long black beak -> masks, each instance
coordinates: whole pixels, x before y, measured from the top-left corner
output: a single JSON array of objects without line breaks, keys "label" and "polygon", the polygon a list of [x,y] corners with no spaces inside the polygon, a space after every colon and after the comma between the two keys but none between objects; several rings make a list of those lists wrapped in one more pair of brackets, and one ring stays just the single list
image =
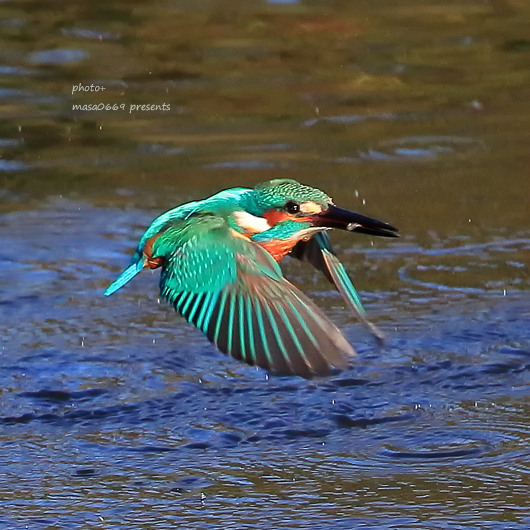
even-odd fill
[{"label": "long black beak", "polygon": [[331,205],[327,209],[313,218],[313,225],[331,228],[336,228],[349,231],[353,231],[370,235],[385,237],[400,237],[397,233],[398,229],[386,223]]}]

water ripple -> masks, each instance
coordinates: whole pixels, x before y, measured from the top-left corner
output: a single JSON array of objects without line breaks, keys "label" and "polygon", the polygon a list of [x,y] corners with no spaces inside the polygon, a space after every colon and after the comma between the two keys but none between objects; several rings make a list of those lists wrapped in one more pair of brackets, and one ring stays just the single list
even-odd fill
[{"label": "water ripple", "polygon": [[79,49],[54,49],[50,50],[44,50],[32,53],[30,56],[30,61],[34,64],[61,64],[76,63],[89,57],[89,53],[87,51]]},{"label": "water ripple", "polygon": [[66,36],[72,36],[86,39],[107,40],[119,40],[121,37],[121,35],[108,31],[97,30],[84,28],[62,28],[61,33]]},{"label": "water ripple", "polygon": [[451,136],[418,136],[416,137],[406,137],[378,142],[376,146],[365,151],[359,151],[356,156],[346,156],[337,158],[333,161],[340,163],[349,163],[361,161],[387,161],[394,162],[406,160],[409,161],[415,160],[432,159],[442,156],[451,155],[467,155],[479,150],[484,150],[488,148],[485,143],[475,139],[471,138]]}]

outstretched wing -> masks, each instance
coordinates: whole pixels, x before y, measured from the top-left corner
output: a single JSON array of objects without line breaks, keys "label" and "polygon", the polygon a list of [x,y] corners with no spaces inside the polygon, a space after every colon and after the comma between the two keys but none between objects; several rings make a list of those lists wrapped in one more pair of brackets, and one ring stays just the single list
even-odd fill
[{"label": "outstretched wing", "polygon": [[256,365],[280,374],[300,375],[304,377],[328,373],[333,367],[344,368],[348,365],[348,357],[355,353],[342,334],[317,306],[284,278],[279,267],[269,253],[256,244],[232,231],[222,217],[204,213],[185,220],[176,221],[153,243],[153,257],[163,259],[163,269],[160,282],[161,295],[172,303],[178,312],[204,332],[220,350],[251,365]]},{"label": "outstretched wing", "polygon": [[378,340],[383,340],[384,336],[377,326],[368,320],[367,316],[359,296],[344,267],[335,254],[331,246],[328,234],[324,232],[319,232],[314,237],[307,241],[299,241],[292,250],[290,254],[294,258],[311,263],[315,268],[323,273],[330,283],[333,283],[351,309],[358,315],[360,319],[372,332]]}]

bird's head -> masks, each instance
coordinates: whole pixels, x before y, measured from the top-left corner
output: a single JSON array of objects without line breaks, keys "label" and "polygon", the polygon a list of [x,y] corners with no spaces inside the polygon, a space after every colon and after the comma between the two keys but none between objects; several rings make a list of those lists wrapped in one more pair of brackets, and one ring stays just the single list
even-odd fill
[{"label": "bird's head", "polygon": [[319,189],[304,185],[289,179],[277,179],[256,185],[245,213],[241,214],[238,221],[241,227],[246,223],[255,234],[262,234],[266,237],[265,232],[269,233],[271,237],[281,237],[282,233],[288,238],[295,237],[297,233],[307,233],[331,228],[335,228],[386,237],[397,237],[397,229],[388,224],[335,206],[332,199],[325,193]]}]

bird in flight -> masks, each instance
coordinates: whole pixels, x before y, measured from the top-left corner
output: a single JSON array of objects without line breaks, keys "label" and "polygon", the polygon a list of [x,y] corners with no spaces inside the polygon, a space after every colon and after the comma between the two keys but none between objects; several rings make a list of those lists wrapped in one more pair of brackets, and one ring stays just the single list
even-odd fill
[{"label": "bird in flight", "polygon": [[222,191],[208,198],[178,206],[155,219],[142,236],[130,264],[103,294],[109,296],[122,287],[144,268],[161,268],[160,287],[161,295],[188,321],[200,329],[219,350],[247,363],[283,375],[298,375],[307,378],[328,373],[334,369],[344,369],[355,352],[342,333],[306,295],[285,279],[278,264],[286,255],[309,262],[334,284],[346,302],[378,337],[381,333],[367,318],[359,297],[343,266],[334,253],[329,240],[328,231],[333,228],[383,237],[398,237],[397,229],[388,224],[335,206],[332,199],[324,192],[289,179],[278,179],[259,184],[252,188],[233,188]]}]

